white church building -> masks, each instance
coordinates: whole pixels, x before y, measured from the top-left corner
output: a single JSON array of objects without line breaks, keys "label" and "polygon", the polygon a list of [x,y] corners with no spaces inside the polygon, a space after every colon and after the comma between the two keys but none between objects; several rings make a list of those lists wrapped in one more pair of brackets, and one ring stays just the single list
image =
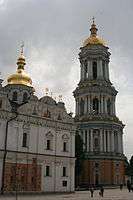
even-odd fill
[{"label": "white church building", "polygon": [[34,90],[31,78],[26,73],[24,68],[25,64],[25,58],[22,51],[17,61],[17,71],[7,79],[7,84],[3,86],[1,78],[0,81],[0,184],[1,192],[14,191],[28,191],[51,192],[70,192],[74,191],[75,157],[75,132],[76,128],[72,116],[66,112],[65,106],[61,99],[58,103],[51,97],[48,94],[40,99],[34,95]]}]

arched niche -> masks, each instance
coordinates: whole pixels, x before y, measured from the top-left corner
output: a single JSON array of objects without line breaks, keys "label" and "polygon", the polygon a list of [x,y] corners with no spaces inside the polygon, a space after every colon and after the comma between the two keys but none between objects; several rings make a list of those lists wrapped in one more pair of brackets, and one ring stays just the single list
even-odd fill
[{"label": "arched niche", "polygon": [[99,111],[99,102],[98,98],[95,97],[93,100],[93,110],[97,115]]},{"label": "arched niche", "polygon": [[92,66],[93,75],[93,79],[97,79],[97,62],[95,61],[93,61]]},{"label": "arched niche", "polygon": [[83,115],[84,113],[84,101],[81,97],[80,106],[80,115]]}]

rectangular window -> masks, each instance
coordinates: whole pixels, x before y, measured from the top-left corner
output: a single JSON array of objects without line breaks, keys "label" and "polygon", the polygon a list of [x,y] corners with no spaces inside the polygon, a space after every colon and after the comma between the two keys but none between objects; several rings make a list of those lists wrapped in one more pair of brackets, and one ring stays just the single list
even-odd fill
[{"label": "rectangular window", "polygon": [[50,176],[50,166],[46,166],[46,176]]},{"label": "rectangular window", "polygon": [[0,108],[2,108],[2,100],[0,100]]},{"label": "rectangular window", "polygon": [[66,152],[67,150],[67,142],[63,142],[63,151]]},{"label": "rectangular window", "polygon": [[66,167],[63,167],[63,176],[66,176]]},{"label": "rectangular window", "polygon": [[47,145],[46,149],[49,150],[50,150],[50,140],[47,140]]},{"label": "rectangular window", "polygon": [[66,187],[67,185],[67,181],[63,181],[62,183],[63,187]]},{"label": "rectangular window", "polygon": [[102,61],[103,74],[103,78],[105,78],[105,61]]},{"label": "rectangular window", "polygon": [[23,133],[23,136],[22,147],[27,147],[27,133]]}]

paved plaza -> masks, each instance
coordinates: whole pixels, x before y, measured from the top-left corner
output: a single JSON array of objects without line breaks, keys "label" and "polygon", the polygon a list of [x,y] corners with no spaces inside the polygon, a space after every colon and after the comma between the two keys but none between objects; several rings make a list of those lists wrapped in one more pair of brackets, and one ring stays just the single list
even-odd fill
[{"label": "paved plaza", "polygon": [[15,196],[0,196],[0,200],[16,200],[14,199],[21,200],[54,200],[68,200],[66,199],[73,200],[92,200],[90,199],[98,200],[102,200],[100,199],[107,200],[133,200],[133,192],[128,193],[127,189],[123,189],[121,192],[119,189],[106,189],[104,193],[104,197],[99,197],[99,192],[98,190],[94,192],[94,196],[92,199],[90,196],[90,192],[88,191],[78,191],[74,193],[70,194],[54,194],[36,195],[25,195],[23,196],[21,195],[16,198]]}]

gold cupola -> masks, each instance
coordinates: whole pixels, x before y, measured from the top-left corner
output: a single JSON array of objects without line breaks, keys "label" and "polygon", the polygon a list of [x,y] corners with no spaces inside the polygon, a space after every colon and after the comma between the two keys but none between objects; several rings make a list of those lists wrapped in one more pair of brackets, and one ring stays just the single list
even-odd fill
[{"label": "gold cupola", "polygon": [[24,67],[26,63],[25,60],[25,58],[23,54],[23,46],[25,45],[22,45],[21,48],[21,53],[18,59],[17,60],[17,67],[18,65],[16,73],[9,76],[7,80],[8,84],[16,84],[23,85],[27,86],[32,87],[32,81],[28,74],[24,71]]},{"label": "gold cupola", "polygon": [[94,16],[93,19],[93,20],[90,30],[91,34],[90,32],[90,37],[87,38],[83,43],[83,45],[84,47],[90,45],[100,45],[98,44],[103,45],[105,46],[105,41],[99,37],[97,35],[98,28],[97,30],[95,22],[94,20]]}]

